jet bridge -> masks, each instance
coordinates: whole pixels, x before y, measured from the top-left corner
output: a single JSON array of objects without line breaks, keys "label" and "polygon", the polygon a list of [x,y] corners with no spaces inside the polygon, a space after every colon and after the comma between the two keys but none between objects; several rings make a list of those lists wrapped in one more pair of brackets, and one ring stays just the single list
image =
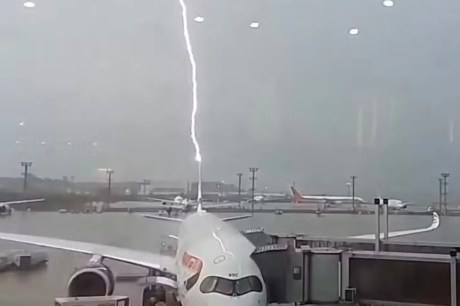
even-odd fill
[{"label": "jet bridge", "polygon": [[[333,249],[295,249],[291,244],[271,244],[269,245],[257,246],[252,256],[260,269],[267,288],[268,298],[269,303],[292,303],[296,302],[301,303],[337,303],[340,299],[340,289],[338,281],[340,277],[339,265],[342,251]],[[333,282],[334,279],[338,282]]]},{"label": "jet bridge", "polygon": [[457,297],[460,292],[460,271],[457,253],[460,249],[451,248],[449,253],[437,254],[422,252],[391,252],[342,249],[306,246],[296,247],[298,243],[296,237],[278,237],[266,235],[263,230],[249,232],[250,240],[257,246],[252,257],[259,267],[267,288],[269,303],[328,304],[334,304],[344,302],[348,302],[371,305],[412,305],[416,304],[431,305],[457,305]]},{"label": "jet bridge", "polygon": [[342,251],[334,249],[320,248],[315,249],[305,248],[296,248],[296,237],[281,237],[271,236],[263,232],[264,229],[245,231],[246,237],[257,247],[251,256],[259,267],[265,282],[267,289],[269,303],[291,303],[295,302],[308,303],[335,303],[339,301],[340,297],[340,289],[338,283],[330,282],[331,279],[340,280],[340,275],[339,266]]}]

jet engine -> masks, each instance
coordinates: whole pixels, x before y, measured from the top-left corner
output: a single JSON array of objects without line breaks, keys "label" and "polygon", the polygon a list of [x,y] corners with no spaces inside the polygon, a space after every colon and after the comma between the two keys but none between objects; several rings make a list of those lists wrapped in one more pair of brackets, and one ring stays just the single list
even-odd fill
[{"label": "jet engine", "polygon": [[113,274],[109,267],[103,264],[101,258],[94,258],[94,256],[85,267],[78,269],[72,274],[68,282],[68,296],[71,297],[94,296],[105,296],[112,295],[113,291],[114,291],[115,281]]},{"label": "jet engine", "polygon": [[9,208],[9,205],[0,205],[0,215],[10,215],[12,214],[12,210],[10,206]]}]

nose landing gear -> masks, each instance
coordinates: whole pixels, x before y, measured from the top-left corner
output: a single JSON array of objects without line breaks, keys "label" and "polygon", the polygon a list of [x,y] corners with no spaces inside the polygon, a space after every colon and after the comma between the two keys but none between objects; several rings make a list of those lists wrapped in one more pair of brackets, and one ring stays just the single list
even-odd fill
[{"label": "nose landing gear", "polygon": [[181,306],[181,303],[177,301],[174,292],[166,291],[163,287],[158,285],[153,285],[155,286],[150,286],[145,288],[143,294],[143,306]]}]

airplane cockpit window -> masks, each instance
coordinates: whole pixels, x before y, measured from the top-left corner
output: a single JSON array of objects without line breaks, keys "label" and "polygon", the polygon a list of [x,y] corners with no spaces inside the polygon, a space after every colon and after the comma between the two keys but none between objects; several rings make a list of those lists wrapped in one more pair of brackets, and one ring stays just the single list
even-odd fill
[{"label": "airplane cockpit window", "polygon": [[211,277],[206,277],[202,282],[200,286],[200,291],[204,293],[208,293],[213,292],[215,287],[216,287],[218,277],[217,279],[217,277],[209,276]]},{"label": "airplane cockpit window", "polygon": [[190,290],[196,283],[199,277],[200,273],[196,273],[196,274],[192,276],[186,280],[185,285],[186,290]]},{"label": "airplane cockpit window", "polygon": [[227,295],[233,295],[234,291],[234,285],[232,281],[232,280],[227,279],[223,278],[218,278],[217,281],[214,291],[220,293]]},{"label": "airplane cockpit window", "polygon": [[247,293],[252,291],[261,292],[262,290],[262,285],[258,277],[254,276],[250,276],[235,281],[235,288],[237,295],[243,295]]},{"label": "airplane cockpit window", "polygon": [[260,280],[257,276],[250,276],[235,280],[214,276],[209,276],[203,280],[200,286],[200,291],[204,293],[211,293],[213,292],[231,296],[239,296],[244,295],[250,292],[262,292],[262,284]]}]

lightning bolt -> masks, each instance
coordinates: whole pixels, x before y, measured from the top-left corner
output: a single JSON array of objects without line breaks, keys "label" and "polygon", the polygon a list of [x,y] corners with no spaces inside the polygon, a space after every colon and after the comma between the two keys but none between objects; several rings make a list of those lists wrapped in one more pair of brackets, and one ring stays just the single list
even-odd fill
[{"label": "lightning bolt", "polygon": [[[191,78],[192,82],[192,103],[191,126],[191,137],[195,150],[195,159],[198,163],[198,170],[199,174],[198,183],[198,202],[201,203],[202,193],[201,192],[201,167],[202,157],[200,151],[200,147],[196,135],[196,116],[198,107],[197,80],[197,67],[189,34],[187,12],[187,7],[184,0],[178,0],[182,10],[183,34],[190,63],[191,64],[192,72]],[[201,204],[199,206],[201,209]]]}]

